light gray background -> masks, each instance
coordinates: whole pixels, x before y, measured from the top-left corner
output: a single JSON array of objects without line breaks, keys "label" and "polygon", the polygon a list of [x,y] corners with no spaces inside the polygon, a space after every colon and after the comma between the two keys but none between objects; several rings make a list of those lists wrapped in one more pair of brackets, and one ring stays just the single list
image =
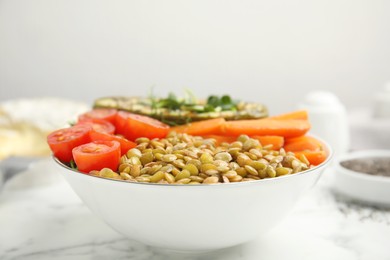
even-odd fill
[{"label": "light gray background", "polygon": [[390,1],[382,0],[294,0],[276,0],[272,1],[250,0],[221,1],[211,0],[106,0],[35,0],[0,0],[0,100],[22,97],[45,96],[58,96],[91,102],[94,98],[105,95],[145,95],[153,85],[157,94],[165,94],[171,91],[182,93],[184,88],[190,88],[199,96],[228,93],[237,98],[266,103],[274,113],[281,112],[292,107],[310,90],[323,89],[335,92],[349,108],[369,104],[373,92],[380,89],[390,77]]}]

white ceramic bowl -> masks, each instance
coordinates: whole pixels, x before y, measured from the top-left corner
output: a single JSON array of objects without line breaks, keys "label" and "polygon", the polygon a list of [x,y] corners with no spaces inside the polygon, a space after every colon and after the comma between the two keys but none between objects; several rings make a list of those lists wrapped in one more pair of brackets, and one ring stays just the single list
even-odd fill
[{"label": "white ceramic bowl", "polygon": [[329,164],[330,156],[328,160],[315,168],[297,174],[280,177],[249,182],[208,185],[185,185],[134,183],[101,178],[83,174],[66,167],[56,160],[59,170],[74,190],[91,210],[113,228],[127,237],[151,246],[167,249],[186,251],[198,251],[213,250],[237,245],[252,240],[268,231],[284,218],[303,194],[316,183],[324,169]]},{"label": "white ceramic bowl", "polygon": [[390,150],[364,150],[360,151],[354,152],[345,155],[337,159],[334,163],[335,179],[334,186],[336,191],[347,196],[360,201],[375,205],[384,206],[390,206],[390,177],[382,176],[372,175],[351,170],[344,167],[339,164],[343,161],[355,159],[360,159],[376,157],[384,157],[390,159]]}]

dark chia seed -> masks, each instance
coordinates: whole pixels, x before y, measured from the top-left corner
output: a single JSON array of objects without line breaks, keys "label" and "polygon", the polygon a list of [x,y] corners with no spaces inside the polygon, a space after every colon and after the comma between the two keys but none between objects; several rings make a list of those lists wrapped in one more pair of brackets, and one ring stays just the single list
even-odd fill
[{"label": "dark chia seed", "polygon": [[382,157],[373,157],[371,158],[367,158],[361,159],[363,158],[343,161],[340,164],[345,168],[355,171],[372,175],[376,175],[390,177],[390,158]]}]

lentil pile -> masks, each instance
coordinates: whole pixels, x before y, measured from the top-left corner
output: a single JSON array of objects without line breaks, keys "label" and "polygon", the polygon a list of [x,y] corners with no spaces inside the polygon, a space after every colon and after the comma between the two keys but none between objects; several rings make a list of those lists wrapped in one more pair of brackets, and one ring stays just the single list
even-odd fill
[{"label": "lentil pile", "polygon": [[217,146],[215,138],[205,139],[201,137],[171,132],[166,138],[149,140],[148,138],[140,138],[136,140],[137,147],[130,150],[122,157],[117,173],[107,168],[97,171],[93,171],[89,174],[101,177],[134,182],[173,184],[210,184],[252,181],[292,174],[306,170],[311,167],[308,161],[304,156],[297,158],[290,152],[286,152],[283,148],[278,151],[272,150],[272,146],[262,146],[259,141],[244,135],[239,136],[234,143],[223,143]]}]

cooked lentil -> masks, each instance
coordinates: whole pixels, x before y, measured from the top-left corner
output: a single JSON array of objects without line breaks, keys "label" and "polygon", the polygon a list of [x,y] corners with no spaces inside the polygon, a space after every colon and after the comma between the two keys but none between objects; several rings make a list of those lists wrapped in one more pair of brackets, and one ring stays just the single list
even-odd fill
[{"label": "cooked lentil", "polygon": [[122,158],[117,172],[106,169],[90,172],[93,175],[132,182],[145,182],[171,184],[209,184],[254,181],[266,178],[272,178],[292,174],[309,169],[311,167],[305,157],[296,158],[292,152],[286,152],[283,148],[278,151],[272,150],[268,147],[262,147],[260,142],[245,135],[240,135],[234,143],[223,143],[216,147],[216,140],[172,132],[166,138],[149,140],[148,138],[140,138],[136,140],[137,147],[129,150]]}]

